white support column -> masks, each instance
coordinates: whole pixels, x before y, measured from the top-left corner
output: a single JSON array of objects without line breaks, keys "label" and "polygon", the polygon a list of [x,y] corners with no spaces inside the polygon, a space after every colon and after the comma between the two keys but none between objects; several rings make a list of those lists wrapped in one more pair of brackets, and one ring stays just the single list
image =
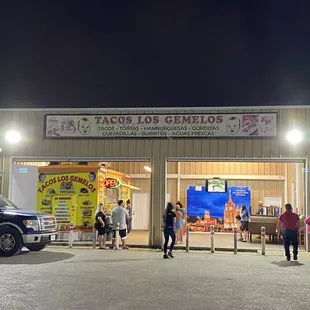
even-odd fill
[{"label": "white support column", "polygon": [[[310,200],[309,202],[310,195],[308,194],[309,186],[309,157],[308,157],[305,164],[304,177],[304,190],[305,194],[304,196],[305,200],[305,204],[304,209],[306,219],[310,214],[310,209],[309,211],[310,205]],[[310,251],[309,244],[310,235],[308,235],[308,230],[306,227],[305,236],[305,248],[308,253]]]},{"label": "white support column", "polygon": [[300,164],[298,163],[295,164],[296,170],[296,181],[295,185],[296,199],[296,211],[299,215],[300,211]]},{"label": "white support column", "polygon": [[[284,206],[287,202],[288,204],[288,167],[287,165],[289,164],[285,163],[284,168],[285,166],[285,173],[284,178],[285,176],[284,189]],[[283,211],[282,209],[281,211]]]},{"label": "white support column", "polygon": [[0,153],[1,159],[1,168],[2,172],[0,176],[1,180],[1,194],[4,195],[4,177],[5,171],[4,173],[5,167],[5,162],[4,157],[3,150],[2,148]]},{"label": "white support column", "polygon": [[9,167],[5,169],[8,169],[9,173],[8,190],[7,192],[9,199],[12,199],[12,179],[13,169],[13,165],[14,161],[12,157],[11,156],[8,162],[9,166]]},{"label": "white support column", "polygon": [[291,186],[291,199],[290,203],[292,204],[294,211],[296,207],[295,194],[295,185],[294,181],[292,181]]}]

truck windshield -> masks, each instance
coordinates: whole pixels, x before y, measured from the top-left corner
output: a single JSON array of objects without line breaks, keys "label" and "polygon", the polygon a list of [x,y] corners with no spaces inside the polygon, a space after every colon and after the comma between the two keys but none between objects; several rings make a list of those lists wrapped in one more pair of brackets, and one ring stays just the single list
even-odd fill
[{"label": "truck windshield", "polygon": [[1,195],[0,196],[0,210],[4,210],[3,209],[7,210],[14,209],[18,209],[18,207],[12,202],[8,199]]}]

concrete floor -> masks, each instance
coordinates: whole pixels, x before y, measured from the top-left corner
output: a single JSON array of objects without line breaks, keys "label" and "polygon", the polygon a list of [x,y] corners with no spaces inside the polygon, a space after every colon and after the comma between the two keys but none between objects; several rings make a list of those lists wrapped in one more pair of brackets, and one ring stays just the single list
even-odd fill
[{"label": "concrete floor", "polygon": [[58,247],[51,247],[41,252],[24,252],[20,255],[12,258],[0,258],[1,271],[0,284],[1,290],[0,309],[21,310],[80,310],[104,309],[125,310],[180,309],[184,310],[215,309],[288,310],[294,309],[309,310],[309,302],[310,278],[308,274],[310,263],[308,253],[301,253],[299,262],[287,262],[283,260],[282,252],[274,252],[266,256],[250,253],[235,254],[230,253],[184,252],[176,251],[174,259],[163,260],[161,251],[149,250],[108,251],[74,248],[69,250]]}]

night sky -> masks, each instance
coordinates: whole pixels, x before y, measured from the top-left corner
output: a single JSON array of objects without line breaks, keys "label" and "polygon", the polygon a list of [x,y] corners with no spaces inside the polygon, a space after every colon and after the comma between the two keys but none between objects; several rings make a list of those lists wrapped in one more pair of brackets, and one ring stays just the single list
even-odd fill
[{"label": "night sky", "polygon": [[0,107],[161,107],[240,106],[286,104],[308,104],[310,83],[310,1],[257,0],[236,1],[212,0],[120,1],[79,1],[53,0],[47,1],[17,0],[13,1],[2,1],[0,8]]}]

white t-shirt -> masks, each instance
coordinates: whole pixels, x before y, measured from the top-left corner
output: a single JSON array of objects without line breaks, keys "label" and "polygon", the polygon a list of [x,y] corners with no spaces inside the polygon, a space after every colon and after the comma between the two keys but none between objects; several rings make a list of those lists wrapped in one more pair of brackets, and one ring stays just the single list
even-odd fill
[{"label": "white t-shirt", "polygon": [[128,220],[129,216],[127,211],[124,207],[118,206],[112,210],[112,214],[113,228],[115,231],[116,227],[116,223],[119,222],[120,226],[120,230],[123,230],[127,228],[127,225],[126,220]]}]

